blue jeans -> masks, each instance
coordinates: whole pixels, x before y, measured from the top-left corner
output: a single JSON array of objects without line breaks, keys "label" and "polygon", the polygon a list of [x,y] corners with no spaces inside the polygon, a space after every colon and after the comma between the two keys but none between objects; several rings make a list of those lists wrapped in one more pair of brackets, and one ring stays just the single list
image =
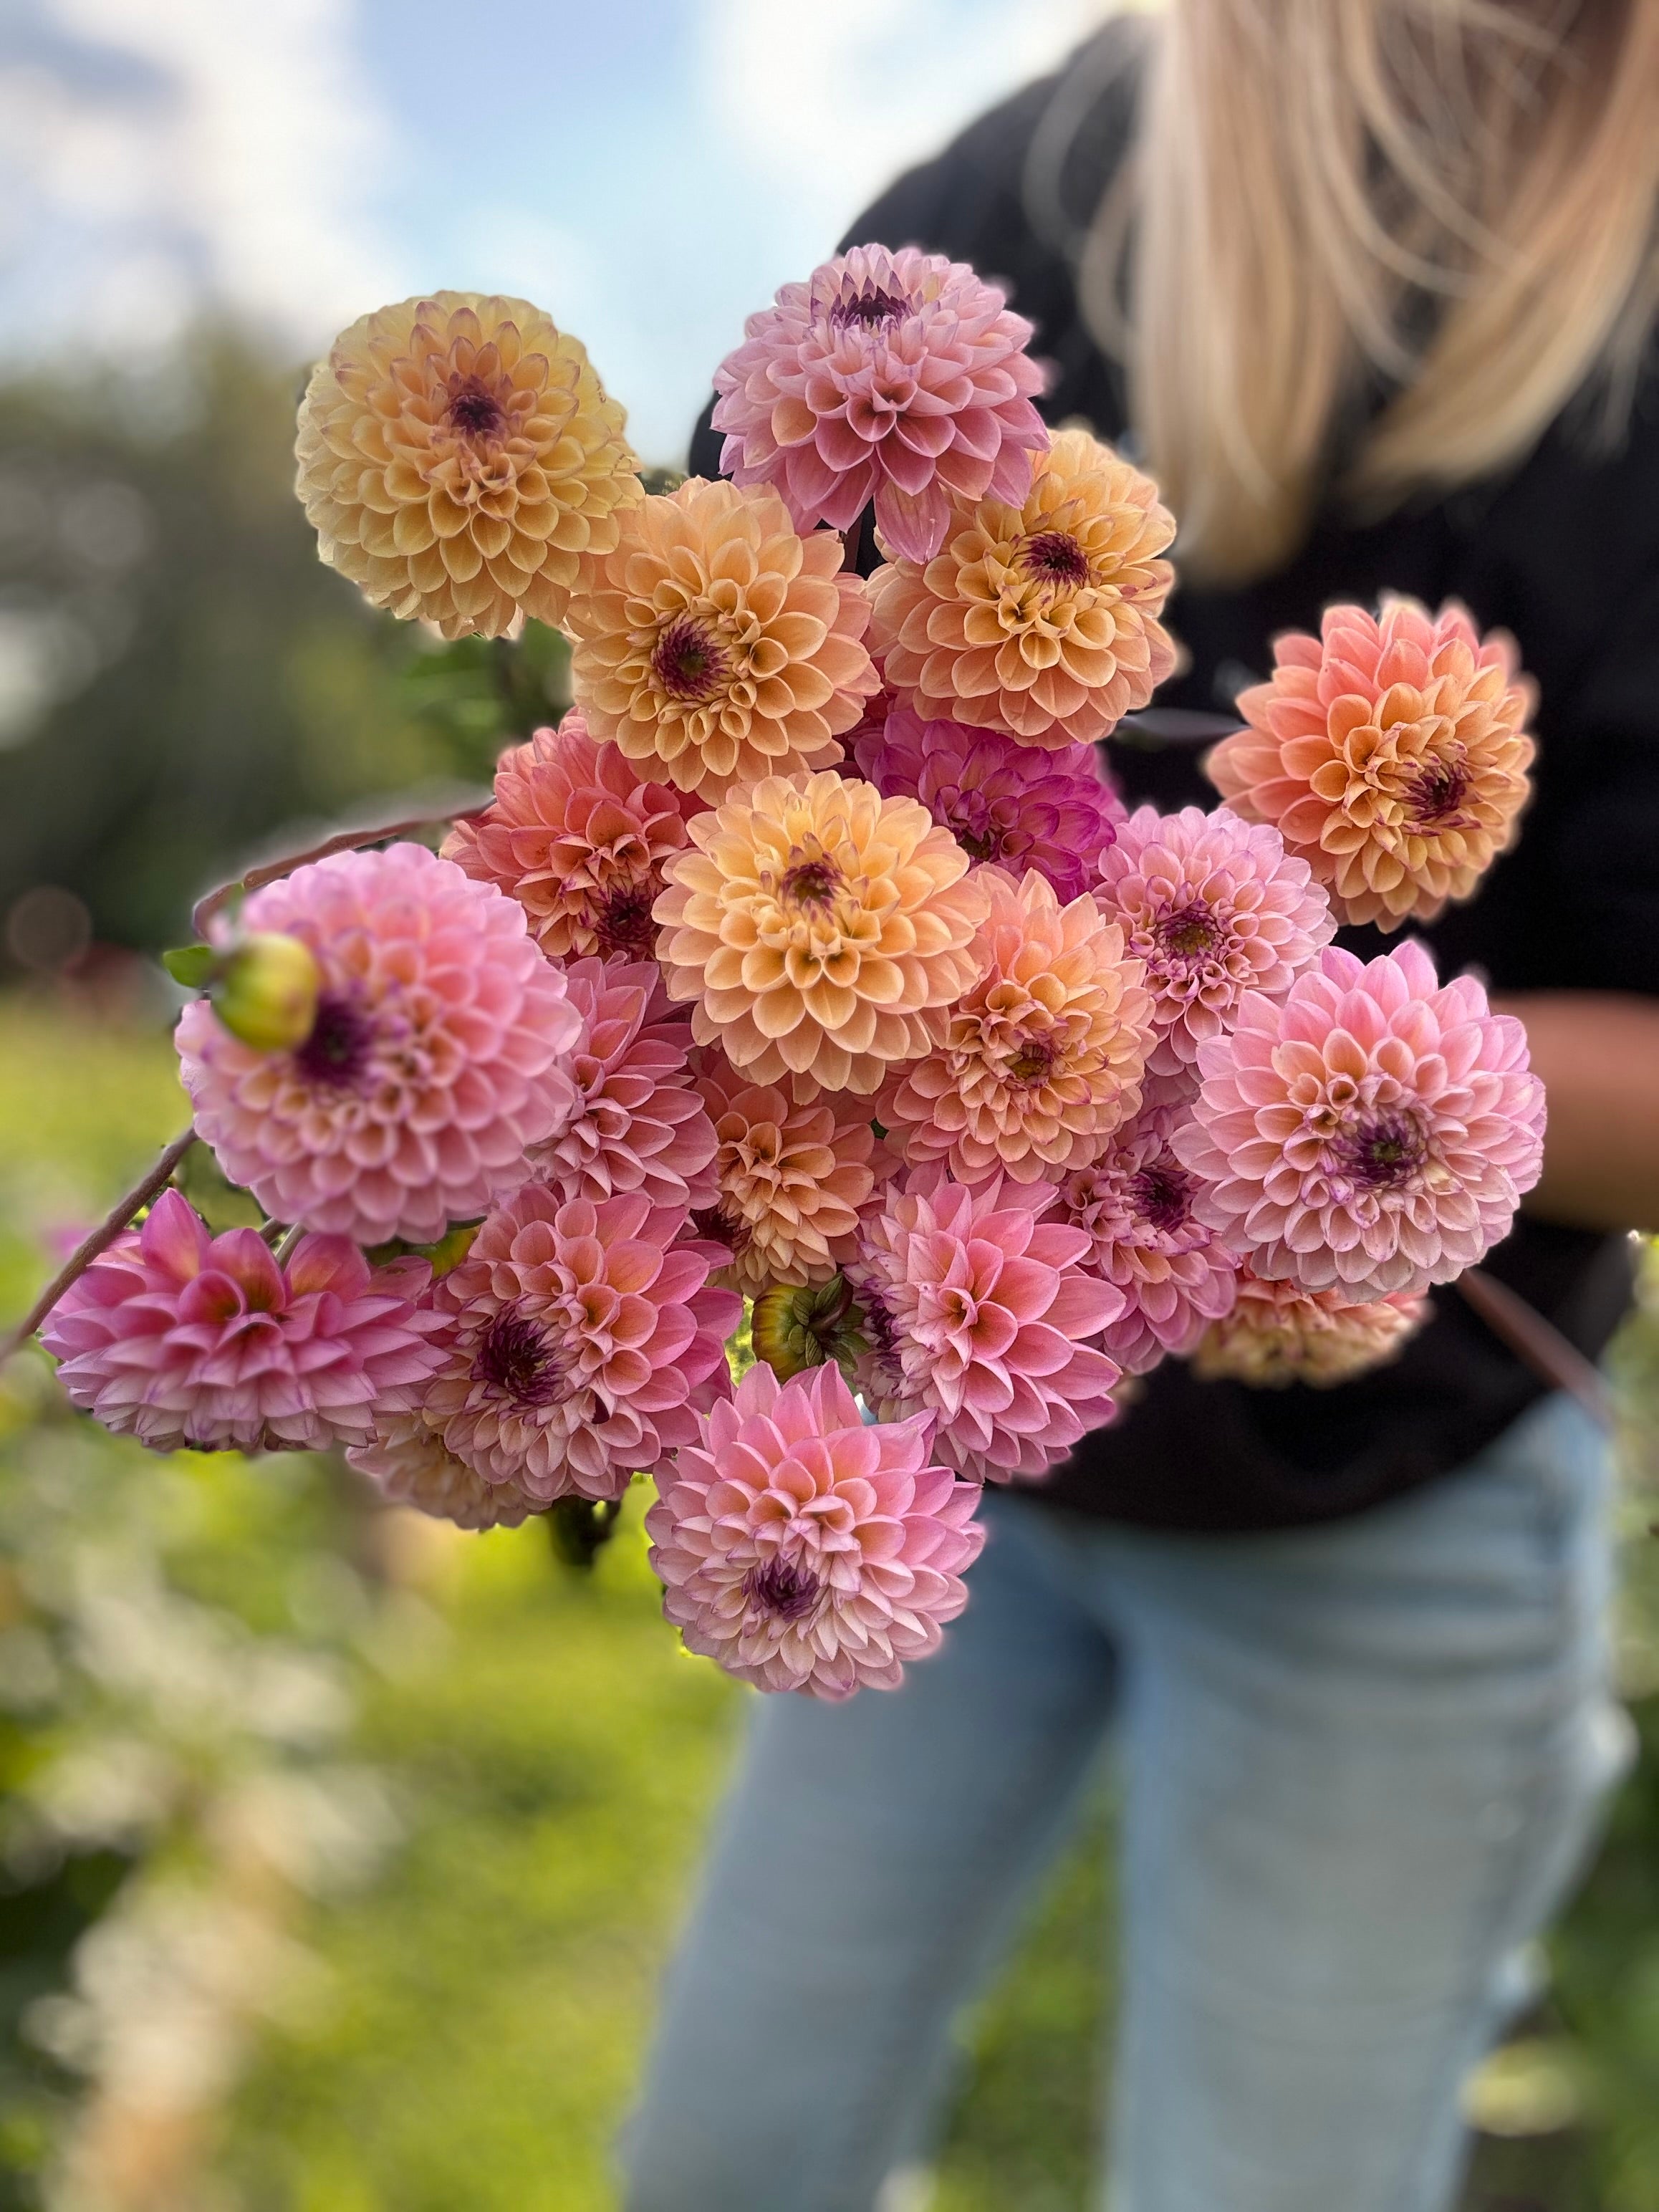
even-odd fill
[{"label": "blue jeans", "polygon": [[1120,2212],[1442,2212],[1455,2194],[1462,2152],[1458,2090],[1521,1992],[1517,1964],[1580,1863],[1627,1737],[1606,1676],[1606,1450],[1576,1404],[1550,1399],[1457,1476],[1349,1522],[1261,1536],[1174,1537],[1088,1522],[1004,1492],[987,1497],[990,1534],[965,1614],[897,1692],[866,1692],[840,1707],[783,1696],[763,1700],[666,1998],[648,2085],[627,2143],[629,2212],[871,2212],[888,2174],[926,2155],[948,2085],[951,2018],[981,1986],[1067,1829],[1109,1733],[1122,1759],[1123,1956],[1109,2202]]}]

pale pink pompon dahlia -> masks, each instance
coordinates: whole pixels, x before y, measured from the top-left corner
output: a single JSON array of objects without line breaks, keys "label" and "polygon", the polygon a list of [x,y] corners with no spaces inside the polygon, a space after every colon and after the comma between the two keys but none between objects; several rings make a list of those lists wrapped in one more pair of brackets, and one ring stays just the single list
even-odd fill
[{"label": "pale pink pompon dahlia", "polygon": [[1017,878],[1032,866],[1047,877],[1062,900],[1069,901],[1093,885],[1100,857],[1112,842],[1126,810],[1103,775],[1094,747],[1081,745],[1041,752],[999,733],[947,721],[924,722],[907,708],[895,708],[878,725],[855,736],[853,749],[858,769],[887,796],[916,797],[974,860],[995,862]]},{"label": "pale pink pompon dahlia", "polygon": [[1240,694],[1237,705],[1249,726],[1215,747],[1206,763],[1212,780],[1237,812],[1273,824],[1326,884],[1343,921],[1394,929],[1407,919],[1432,920],[1449,901],[1468,899],[1494,859],[1513,842],[1529,792],[1531,684],[1517,673],[1513,641],[1498,632],[1482,641],[1465,609],[1450,602],[1435,616],[1411,599],[1385,599],[1378,618],[1352,605],[1328,609],[1320,638],[1292,632],[1276,639],[1273,678]]},{"label": "pale pink pompon dahlia", "polygon": [[1334,933],[1335,923],[1305,861],[1288,855],[1275,830],[1244,821],[1224,808],[1208,813],[1193,806],[1166,816],[1146,805],[1129,815],[1099,864],[1099,902],[1122,932],[1127,952],[1144,964],[1155,1039],[1149,1065],[1157,1073],[1175,1074],[1196,1061],[1199,1043],[1230,1027],[1244,992],[1281,997]]},{"label": "pale pink pompon dahlia", "polygon": [[133,1435],[155,1449],[315,1449],[368,1441],[373,1411],[412,1401],[441,1356],[430,1340],[431,1317],[416,1308],[429,1275],[424,1261],[404,1261],[375,1272],[345,1238],[325,1235],[303,1237],[283,1268],[257,1231],[239,1227],[214,1238],[183,1197],[165,1191],[139,1231],[128,1231],[72,1285],[41,1330],[70,1400],[115,1433]]},{"label": "pale pink pompon dahlia", "polygon": [[740,484],[769,483],[781,493],[800,531],[823,522],[847,531],[872,499],[881,536],[900,555],[925,562],[940,549],[950,525],[950,498],[998,497],[1018,505],[1030,481],[1030,455],[1048,441],[1032,400],[1042,391],[1043,373],[1025,352],[1033,329],[968,266],[911,248],[856,247],[777,293],[775,305],[747,319],[744,342],[717,368],[714,427],[726,433],[721,471]]},{"label": "pale pink pompon dahlia", "polygon": [[1152,481],[1083,430],[1063,431],[1039,459],[1024,502],[990,497],[956,504],[944,549],[924,564],[902,558],[880,568],[872,580],[872,640],[887,689],[924,720],[946,719],[1000,731],[1027,744],[1057,750],[1106,737],[1125,713],[1143,706],[1175,666],[1175,647],[1158,620],[1175,573],[1161,555],[1176,528]]},{"label": "pale pink pompon dahlia", "polygon": [[1150,1035],[1151,1001],[1141,986],[1141,963],[1124,955],[1122,933],[1086,895],[1062,907],[1048,881],[1033,868],[1020,884],[988,865],[977,878],[990,896],[990,911],[975,942],[981,973],[951,1010],[944,1044],[894,1076],[882,1097],[878,1115],[908,1161],[946,1160],[957,1178],[968,1182],[1000,1168],[1017,1182],[1034,1182],[1090,1162],[1137,1109]]},{"label": "pale pink pompon dahlia", "polygon": [[691,1042],[689,1022],[668,1006],[656,963],[614,963],[588,957],[565,969],[568,993],[583,1025],[568,1061],[576,1092],[570,1115],[549,1140],[529,1150],[534,1172],[568,1195],[602,1200],[623,1192],[643,1191],[655,1206],[705,1206],[715,1202],[715,1134],[687,1065]]},{"label": "pale pink pompon dahlia", "polygon": [[1085,1266],[1121,1291],[1126,1301],[1122,1312],[1103,1331],[1102,1347],[1130,1374],[1147,1373],[1167,1354],[1188,1353],[1209,1324],[1227,1313],[1233,1304],[1237,1263],[1194,1209],[1201,1183],[1176,1157],[1172,1136],[1188,1116],[1185,1109],[1158,1108],[1145,1112],[1114,1135],[1098,1161],[1065,1177],[1055,1216],[1085,1231],[1091,1241]]},{"label": "pale pink pompon dahlia", "polygon": [[930,1461],[927,1416],[868,1427],[837,1368],[824,1364],[781,1384],[763,1363],[748,1370],[732,1401],[714,1407],[698,1443],[682,1447],[646,1517],[653,1566],[665,1584],[665,1618],[681,1629],[687,1647],[757,1687],[842,1699],[861,1686],[897,1687],[906,1662],[927,1656],[968,1600],[961,1573],[978,1554],[985,1532],[974,1517],[978,1490]]},{"label": "pale pink pompon dahlia", "polygon": [[1233,1032],[1200,1047],[1202,1088],[1195,1116],[1174,1139],[1177,1156],[1206,1182],[1198,1210],[1258,1274],[1361,1304],[1453,1279],[1507,1233],[1520,1200],[1540,1173],[1545,1108],[1543,1084],[1528,1069],[1525,1030],[1516,1018],[1492,1013],[1481,985],[1467,975],[1441,987],[1428,953],[1414,940],[1368,963],[1332,946],[1280,1002],[1247,996]]},{"label": "pale pink pompon dahlia", "polygon": [[1235,1380],[1253,1387],[1282,1388],[1294,1382],[1327,1389],[1392,1361],[1430,1316],[1429,1298],[1400,1294],[1356,1304],[1345,1303],[1339,1291],[1304,1291],[1291,1282],[1262,1280],[1246,1267],[1239,1273],[1237,1299],[1230,1311],[1206,1328],[1193,1356],[1193,1370],[1203,1380]]},{"label": "pale pink pompon dahlia", "polygon": [[694,849],[672,859],[655,913],[662,929],[658,950],[672,1000],[691,1003],[696,1042],[720,1045],[733,1065],[758,1084],[790,1081],[794,1097],[842,1090],[873,1094],[893,1064],[912,1060],[944,1039],[948,1010],[980,971],[972,940],[989,901],[968,875],[969,858],[916,800],[883,798],[872,785],[830,773],[767,779],[690,823]]},{"label": "pale pink pompon dahlia", "polygon": [[869,1199],[876,1180],[871,1162],[877,1148],[867,1103],[827,1098],[797,1105],[782,1088],[751,1084],[713,1051],[702,1054],[697,1091],[713,1125],[718,1194],[712,1210],[696,1217],[699,1230],[729,1246],[730,1260],[719,1279],[754,1295],[773,1285],[803,1285],[828,1281],[854,1250],[859,1211]]},{"label": "pale pink pompon dahlia", "polygon": [[687,844],[683,794],[664,783],[642,781],[616,744],[594,743],[578,709],[571,708],[556,729],[544,728],[503,755],[496,769],[493,803],[477,820],[459,823],[443,843],[442,854],[474,878],[492,883],[524,907],[536,942],[554,959],[586,955],[639,961],[653,956],[656,933],[651,909],[663,886],[662,864]]},{"label": "pale pink pompon dahlia", "polygon": [[419,1412],[375,1409],[373,1438],[346,1451],[347,1462],[370,1480],[386,1499],[469,1530],[518,1526],[544,1505],[514,1482],[489,1481],[450,1453]]},{"label": "pale pink pompon dahlia", "polygon": [[520,905],[422,848],[402,843],[380,853],[345,853],[305,866],[249,897],[241,912],[246,930],[288,933],[305,942],[317,962],[322,984],[313,1032],[295,1051],[259,1052],[229,1036],[204,999],[186,1006],[175,1034],[197,1127],[233,1182],[249,1188],[271,1218],[380,1243],[398,1236],[419,1243],[441,1238],[450,1221],[477,1216],[525,1176],[524,1152],[546,1139],[569,1114],[573,1095],[566,1061],[580,1029],[562,976],[531,943]]},{"label": "pale pink pompon dahlia", "polygon": [[1050,1216],[1056,1193],[1049,1184],[1009,1185],[999,1176],[973,1188],[951,1182],[937,1166],[918,1170],[888,1185],[864,1220],[860,1258],[851,1268],[872,1350],[858,1365],[860,1385],[884,1420],[928,1411],[938,1417],[933,1449],[969,1479],[1039,1478],[1085,1433],[1111,1419],[1120,1368],[1100,1347],[1101,1331],[1125,1309],[1123,1292],[1083,1269],[1091,1243],[1087,1232]]},{"label": "pale pink pompon dahlia", "polygon": [[450,1453],[489,1482],[509,1485],[541,1504],[573,1493],[599,1500],[621,1496],[633,1473],[653,1469],[670,1449],[696,1439],[696,1413],[728,1389],[723,1344],[742,1315],[738,1295],[708,1285],[711,1268],[726,1257],[721,1247],[690,1237],[684,1207],[656,1207],[640,1192],[595,1202],[532,1183],[487,1218],[465,1259],[438,1284],[436,1303],[450,1317],[442,1367],[421,1399],[422,1418]]}]

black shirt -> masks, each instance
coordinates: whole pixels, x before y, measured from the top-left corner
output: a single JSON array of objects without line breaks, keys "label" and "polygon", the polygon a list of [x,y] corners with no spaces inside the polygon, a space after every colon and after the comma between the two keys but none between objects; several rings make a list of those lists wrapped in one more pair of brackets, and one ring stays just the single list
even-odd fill
[{"label": "black shirt", "polygon": [[[1332,505],[1291,566],[1243,589],[1177,591],[1167,617],[1191,665],[1159,692],[1158,704],[1214,711],[1272,665],[1271,638],[1284,629],[1314,630],[1332,600],[1373,604],[1384,591],[1467,604],[1478,624],[1510,629],[1538,687],[1536,792],[1516,846],[1490,872],[1475,899],[1424,931],[1443,976],[1475,964],[1498,993],[1574,988],[1659,995],[1659,393],[1650,379],[1622,448],[1598,453],[1570,411],[1514,473],[1355,527]],[[1504,1431],[1546,1388],[1487,1329],[1452,1288],[1434,1292],[1434,1318],[1395,1364],[1334,1389],[1261,1390],[1196,1381],[1184,1362],[1166,1359],[1112,1427],[1090,1435],[1038,1493],[1069,1507],[1146,1525],[1223,1530],[1293,1524],[1348,1514],[1455,1469]],[[846,243],[914,244],[968,263],[1008,288],[1012,306],[1037,326],[1032,351],[1052,364],[1043,412],[1054,423],[1081,416],[1110,441],[1127,430],[1123,378],[1091,338],[1079,310],[1073,257],[1132,130],[1135,79],[1118,30],[1102,34],[1060,75],[1030,86],[972,125],[942,155],[902,177],[855,225]],[[1593,1358],[1601,1352],[1630,1300],[1630,1241],[1523,1219],[1486,1263]],[[1215,804],[1191,751],[1111,745],[1112,767],[1130,802]],[[714,475],[720,449],[703,421],[693,465]],[[1383,946],[1370,931],[1343,931],[1340,941],[1368,956]]]}]

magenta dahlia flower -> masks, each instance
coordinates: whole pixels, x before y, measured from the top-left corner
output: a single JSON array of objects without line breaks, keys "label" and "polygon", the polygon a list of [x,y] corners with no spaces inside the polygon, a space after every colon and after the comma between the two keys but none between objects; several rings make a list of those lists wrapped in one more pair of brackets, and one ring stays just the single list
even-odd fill
[{"label": "magenta dahlia flower", "polygon": [[744,1376],[733,1400],[714,1407],[699,1444],[682,1447],[646,1517],[653,1566],[665,1584],[665,1615],[682,1631],[686,1645],[756,1687],[842,1699],[861,1686],[897,1687],[906,1662],[927,1656],[968,1601],[961,1573],[978,1554],[985,1532],[973,1517],[979,1492],[930,1460],[927,1415],[868,1427],[836,1366],[824,1364],[781,1384],[763,1363]]},{"label": "magenta dahlia flower", "polygon": [[314,1449],[367,1441],[376,1407],[410,1402],[440,1362],[429,1316],[417,1308],[430,1271],[416,1259],[375,1272],[347,1239],[323,1234],[302,1237],[284,1269],[257,1231],[237,1227],[215,1238],[179,1192],[166,1191],[138,1231],[125,1231],[68,1290],[41,1330],[70,1400],[115,1433],[133,1435],[154,1449]]},{"label": "magenta dahlia flower", "polygon": [[859,1383],[884,1420],[928,1411],[938,1417],[933,1447],[941,1459],[973,1480],[1041,1476],[1091,1429],[1111,1419],[1120,1367],[1100,1347],[1101,1333],[1125,1310],[1123,1292],[1084,1268],[1091,1241],[1084,1231],[1049,1217],[1057,1192],[1048,1183],[1014,1185],[996,1175],[973,1188],[957,1183],[931,1164],[885,1185],[863,1221],[860,1257],[848,1270],[859,1292],[872,1350],[858,1365]]},{"label": "magenta dahlia flower", "polygon": [[1043,873],[1064,902],[1093,886],[1100,858],[1112,842],[1125,811],[1115,793],[1103,779],[1094,747],[1082,744],[1043,752],[1003,735],[947,721],[926,722],[908,708],[896,708],[882,728],[856,736],[853,749],[859,771],[887,796],[916,797],[974,860],[1001,865],[1018,880],[1030,867]]},{"label": "magenta dahlia flower", "polygon": [[1206,1183],[1196,1202],[1200,1214],[1261,1277],[1335,1291],[1351,1304],[1422,1291],[1455,1277],[1507,1234],[1521,1198],[1540,1174],[1545,1109],[1543,1085],[1528,1069],[1526,1034],[1518,1019],[1492,1013],[1481,985],[1468,975],[1440,986],[1427,951],[1413,940],[1368,963],[1333,945],[1279,1003],[1254,994],[1242,1002],[1235,1030],[1200,1047],[1202,1087],[1195,1115],[1173,1139],[1178,1158]]},{"label": "magenta dahlia flower", "polygon": [[1234,1301],[1237,1265],[1195,1211],[1200,1180],[1176,1158],[1173,1133],[1188,1116],[1180,1109],[1146,1111],[1114,1137],[1100,1160],[1065,1177],[1055,1215],[1088,1233],[1091,1247],[1084,1264],[1124,1294],[1125,1309],[1103,1331],[1102,1346],[1128,1374],[1146,1374],[1167,1354],[1189,1352],[1209,1323],[1229,1312]]},{"label": "magenta dahlia flower", "polygon": [[655,1206],[706,1206],[717,1200],[715,1132],[690,1073],[690,1030],[686,1018],[670,1010],[660,971],[654,963],[621,963],[592,957],[572,963],[565,971],[568,993],[583,1025],[569,1063],[577,1096],[572,1116],[554,1137],[528,1155],[537,1173],[569,1195],[600,1200],[621,1192],[642,1190]]},{"label": "magenta dahlia flower", "polygon": [[419,1412],[394,1412],[376,1408],[372,1439],[346,1451],[348,1463],[371,1480],[385,1498],[470,1530],[518,1526],[544,1507],[516,1483],[489,1481],[448,1451]]},{"label": "magenta dahlia flower", "polygon": [[714,427],[726,433],[720,469],[738,484],[774,484],[803,532],[823,522],[846,531],[872,500],[883,540],[901,556],[925,562],[940,550],[949,525],[951,494],[971,502],[991,495],[1019,506],[1030,485],[1032,453],[1047,448],[1048,437],[1033,403],[1045,379],[1025,351],[1033,326],[1007,309],[1003,293],[982,282],[969,266],[908,246],[894,253],[873,244],[855,248],[778,292],[775,305],[747,319],[744,342],[717,368]]},{"label": "magenta dahlia flower", "polygon": [[421,1399],[422,1415],[448,1450],[489,1482],[511,1484],[542,1504],[573,1493],[599,1500],[621,1496],[633,1473],[652,1471],[668,1450],[697,1437],[696,1414],[729,1389],[723,1344],[741,1317],[741,1297],[708,1285],[709,1273],[728,1258],[723,1247],[689,1237],[685,1207],[654,1207],[642,1191],[593,1202],[532,1183],[487,1218],[465,1257],[438,1285],[438,1304],[452,1316],[442,1367]]},{"label": "magenta dahlia flower", "polygon": [[1248,823],[1223,807],[1207,814],[1195,805],[1165,817],[1148,805],[1130,814],[1099,863],[1099,902],[1123,930],[1127,952],[1146,963],[1145,983],[1152,998],[1155,1042],[1150,1064],[1157,1073],[1174,1073],[1196,1061],[1200,1042],[1230,1028],[1247,990],[1281,998],[1335,933],[1328,902],[1304,860],[1287,855],[1279,832],[1266,824]]},{"label": "magenta dahlia flower", "polygon": [[404,843],[379,853],[345,853],[302,867],[248,898],[241,913],[245,929],[291,934],[309,946],[322,976],[315,1025],[297,1050],[259,1051],[231,1036],[204,1000],[185,1007],[175,1035],[198,1134],[211,1146],[230,1181],[250,1188],[272,1218],[351,1237],[370,1246],[397,1237],[423,1243],[441,1238],[450,1221],[477,1216],[526,1176],[524,1154],[568,1118],[573,1094],[566,1061],[580,1029],[562,976],[530,941],[521,906],[421,847]]}]

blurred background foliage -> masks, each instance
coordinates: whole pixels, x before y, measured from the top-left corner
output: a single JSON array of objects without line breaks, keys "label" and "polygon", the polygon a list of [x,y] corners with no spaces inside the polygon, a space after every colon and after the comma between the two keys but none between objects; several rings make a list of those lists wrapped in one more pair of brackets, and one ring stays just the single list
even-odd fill
[{"label": "blurred background foliage", "polygon": [[[600,2212],[614,2202],[609,2148],[635,2081],[653,1990],[748,1698],[665,1632],[644,1553],[639,1492],[591,1574],[561,1566],[542,1526],[476,1539],[379,1505],[331,1460],[149,1455],[69,1416],[34,1351],[0,1374],[0,2212]],[[376,617],[320,565],[289,487],[293,376],[217,330],[138,385],[0,388],[0,911],[9,963],[0,994],[0,1317],[20,1311],[58,1256],[184,1120],[166,1028],[173,1000],[149,953],[185,935],[191,898],[256,853],[294,849],[325,821],[383,818],[482,781],[501,745],[558,711],[565,679],[561,641],[532,631],[521,654],[441,641]],[[1659,1272],[1650,1267],[1646,1303],[1618,1350],[1627,1419],[1620,1668],[1643,1748],[1590,1880],[1553,1943],[1551,1994],[1470,2093],[1483,2132],[1467,2212],[1653,2212],[1659,2204]],[[1109,1796],[1103,1793],[996,1991],[965,2026],[962,2083],[934,2200],[936,2212],[1080,2212],[1103,2101],[1099,2042],[1111,2008]],[[244,1205],[196,1154],[190,1194],[222,1226]]]}]

